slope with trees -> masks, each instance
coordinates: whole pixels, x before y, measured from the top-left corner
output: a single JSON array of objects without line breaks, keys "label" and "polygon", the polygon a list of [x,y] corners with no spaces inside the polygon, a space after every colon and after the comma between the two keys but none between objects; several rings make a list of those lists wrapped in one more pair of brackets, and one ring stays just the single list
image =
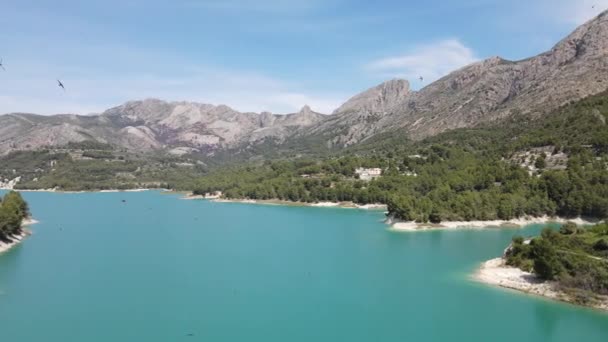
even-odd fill
[{"label": "slope with trees", "polygon": [[559,232],[546,228],[540,236],[527,241],[522,237],[514,237],[512,245],[507,251],[505,256],[507,265],[519,268],[527,272],[533,272],[542,280],[554,282],[560,291],[567,293],[574,301],[580,304],[588,304],[597,299],[596,296],[608,296],[608,224],[600,224],[592,227],[582,228],[568,222],[560,228]]},{"label": "slope with trees", "polygon": [[27,204],[18,192],[10,191],[0,201],[0,241],[6,241],[15,235],[18,235],[22,233],[22,223],[29,215],[29,209]]},{"label": "slope with trees", "polygon": [[[306,202],[329,201],[351,201],[362,204],[371,203],[383,203],[388,205],[390,215],[399,219],[423,222],[439,222],[443,220],[474,220],[509,219],[525,216],[558,215],[568,217],[587,216],[597,218],[608,217],[608,177],[607,164],[608,129],[605,122],[608,115],[608,93],[603,93],[566,106],[550,114],[535,119],[513,117],[497,123],[470,129],[455,130],[418,142],[400,139],[398,133],[323,157],[294,158],[220,168],[209,173],[198,182],[194,192],[200,194],[221,190],[226,198],[275,199]],[[523,168],[512,160],[513,154],[543,146],[568,157],[563,169],[551,169],[537,159],[534,164],[537,168],[533,171]],[[354,171],[356,167],[379,167],[384,170],[383,176],[370,182],[357,180]]]}]

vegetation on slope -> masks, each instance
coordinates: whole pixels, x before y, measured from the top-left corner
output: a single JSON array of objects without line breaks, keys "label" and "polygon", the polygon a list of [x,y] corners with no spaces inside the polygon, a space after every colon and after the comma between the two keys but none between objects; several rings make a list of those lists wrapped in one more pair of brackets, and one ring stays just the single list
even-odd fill
[{"label": "vegetation on slope", "polygon": [[520,237],[514,237],[513,242],[506,254],[506,260],[507,264],[538,275],[541,279],[555,281],[564,290],[574,295],[575,299],[582,304],[586,304],[594,297],[590,294],[608,295],[608,224],[601,224],[587,228],[581,228],[571,223],[567,223],[557,232],[548,228],[542,231],[541,237],[532,238],[529,242]]},{"label": "vegetation on slope", "polygon": [[21,229],[22,221],[29,216],[29,211],[28,206],[19,193],[12,191],[4,196],[0,201],[0,240],[4,241],[12,235],[15,235],[21,233]]},{"label": "vegetation on slope", "polygon": [[[362,204],[375,202],[388,204],[390,214],[400,219],[421,221],[509,219],[525,215],[538,216],[544,215],[608,217],[608,180],[607,163],[608,129],[605,123],[608,112],[608,95],[602,94],[567,106],[548,116],[535,119],[516,117],[493,126],[451,131],[420,142],[399,141],[398,133],[339,152],[341,156],[331,155],[320,158],[303,158],[250,164],[217,169],[201,179],[195,188],[195,193],[222,191],[228,198],[271,199],[311,202],[322,201],[351,201]],[[550,146],[551,154],[567,154],[567,162],[562,169],[546,169],[545,155],[532,156],[537,170],[526,170],[512,157],[519,151],[525,151],[542,146]],[[370,182],[357,180],[354,171],[356,167],[379,167],[384,169],[383,176]],[[387,145],[386,141],[392,141],[392,147]]]},{"label": "vegetation on slope", "polygon": [[115,189],[152,188],[168,188],[181,189],[192,188],[195,180],[206,172],[205,166],[189,158],[154,155],[140,155],[114,150],[111,146],[92,142],[80,142],[58,148],[35,151],[17,151],[0,158],[0,179],[10,180],[21,176],[20,182],[15,187],[19,189],[56,189],[68,191]]}]

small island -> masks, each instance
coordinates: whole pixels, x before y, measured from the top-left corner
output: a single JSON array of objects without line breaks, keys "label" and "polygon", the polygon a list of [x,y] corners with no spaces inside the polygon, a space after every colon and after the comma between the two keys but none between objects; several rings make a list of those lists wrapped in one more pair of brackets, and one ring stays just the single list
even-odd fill
[{"label": "small island", "polygon": [[0,199],[0,253],[4,252],[20,242],[29,234],[23,227],[32,222],[29,218],[30,217],[28,205],[19,193],[12,190]]},{"label": "small island", "polygon": [[604,223],[589,227],[580,227],[570,222],[563,225],[559,232],[548,228],[544,229],[539,237],[528,239],[516,236],[501,258],[493,259],[483,263],[474,276],[476,280],[486,283],[575,304],[608,310],[608,224]]}]

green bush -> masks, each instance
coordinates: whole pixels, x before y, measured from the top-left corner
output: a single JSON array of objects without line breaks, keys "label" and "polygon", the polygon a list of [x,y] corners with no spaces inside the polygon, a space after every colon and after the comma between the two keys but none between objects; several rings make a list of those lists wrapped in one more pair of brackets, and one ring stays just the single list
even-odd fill
[{"label": "green bush", "polygon": [[607,251],[608,249],[608,242],[604,239],[600,239],[593,245],[593,249],[597,251]]},{"label": "green bush", "polygon": [[560,233],[564,235],[571,235],[576,233],[577,231],[578,226],[574,223],[572,222],[568,222],[564,224],[563,224],[560,229]]}]

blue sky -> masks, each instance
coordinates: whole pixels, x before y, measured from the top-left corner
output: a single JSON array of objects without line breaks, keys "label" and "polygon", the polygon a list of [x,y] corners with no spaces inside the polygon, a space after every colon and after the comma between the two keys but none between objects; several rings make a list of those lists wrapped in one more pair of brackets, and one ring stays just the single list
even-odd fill
[{"label": "blue sky", "polygon": [[[153,97],[169,100],[184,100],[227,105],[242,111],[294,112],[307,103],[315,110],[328,113],[354,94],[391,78],[409,78],[413,88],[419,88],[455,69],[480,59],[497,55],[509,59],[522,59],[549,49],[577,26],[608,8],[608,0],[463,0],[387,1],[310,0],[292,1],[270,0],[156,0],[54,1],[4,0],[0,14],[0,52],[6,71],[0,71],[0,112],[71,113],[84,114],[101,111],[129,100]],[[61,79],[67,87],[66,93],[57,87],[55,79]],[[424,84],[415,79],[419,74],[425,77]]]}]

